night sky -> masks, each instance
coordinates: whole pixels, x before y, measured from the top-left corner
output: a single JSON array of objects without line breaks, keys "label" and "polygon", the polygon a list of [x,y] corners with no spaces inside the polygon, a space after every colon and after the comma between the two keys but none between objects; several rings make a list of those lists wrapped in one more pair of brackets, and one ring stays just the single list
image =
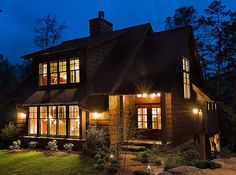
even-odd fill
[{"label": "night sky", "polygon": [[[66,30],[62,40],[67,40],[80,37],[87,36],[89,32],[88,25],[88,20],[97,16],[97,12],[101,10],[105,11],[105,19],[113,23],[114,30],[144,23],[150,22],[155,32],[156,31],[164,30],[166,16],[173,15],[175,9],[184,6],[194,6],[198,12],[203,13],[204,9],[214,0],[0,0],[0,9],[3,11],[0,14],[0,53],[3,54],[13,62],[17,62],[21,61],[21,56],[34,51],[38,50],[34,45],[33,41],[34,35],[32,31],[36,23],[36,18],[43,18],[49,13],[55,15],[60,23],[64,21],[68,27]],[[233,10],[236,10],[236,0],[222,0],[223,4],[229,7]]]}]

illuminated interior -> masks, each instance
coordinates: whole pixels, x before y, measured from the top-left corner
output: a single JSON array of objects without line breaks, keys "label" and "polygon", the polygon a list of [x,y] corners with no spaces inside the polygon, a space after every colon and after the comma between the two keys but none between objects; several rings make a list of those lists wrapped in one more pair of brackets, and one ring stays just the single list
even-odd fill
[{"label": "illuminated interior", "polygon": [[79,136],[80,134],[80,123],[79,108],[77,105],[71,106],[73,105],[69,106],[69,112],[70,128],[70,136]]}]

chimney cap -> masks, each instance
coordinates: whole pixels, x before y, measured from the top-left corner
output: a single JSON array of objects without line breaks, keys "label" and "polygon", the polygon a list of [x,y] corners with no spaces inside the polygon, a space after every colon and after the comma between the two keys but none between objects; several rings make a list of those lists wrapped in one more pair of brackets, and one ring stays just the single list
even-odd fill
[{"label": "chimney cap", "polygon": [[104,11],[99,11],[98,14],[99,19],[100,18],[104,18]]}]

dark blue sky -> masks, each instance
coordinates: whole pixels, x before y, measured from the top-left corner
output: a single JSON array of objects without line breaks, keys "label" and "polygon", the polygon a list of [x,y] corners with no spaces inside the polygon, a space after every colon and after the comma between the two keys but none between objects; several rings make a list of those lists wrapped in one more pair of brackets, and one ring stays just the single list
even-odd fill
[{"label": "dark blue sky", "polygon": [[[65,21],[68,27],[63,37],[63,40],[71,39],[88,35],[88,20],[97,16],[97,12],[101,10],[105,11],[105,18],[114,24],[114,30],[130,26],[149,22],[152,24],[154,31],[159,31],[164,29],[166,16],[173,15],[175,9],[182,6],[188,6],[193,5],[199,13],[203,13],[204,9],[214,0],[0,0],[0,9],[4,11],[0,15],[0,53],[4,54],[9,59],[14,62],[18,62],[21,60],[20,56],[37,50],[34,45],[33,42],[34,35],[32,31],[33,27],[35,26],[36,18],[40,18],[44,17],[49,13],[51,13],[57,17],[58,21]],[[223,0],[222,2],[233,10],[236,10],[236,0]]]}]

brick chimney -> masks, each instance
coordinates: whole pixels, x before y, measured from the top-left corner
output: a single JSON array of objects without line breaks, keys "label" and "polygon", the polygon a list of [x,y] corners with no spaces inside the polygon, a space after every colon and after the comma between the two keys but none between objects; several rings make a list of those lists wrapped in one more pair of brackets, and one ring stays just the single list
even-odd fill
[{"label": "brick chimney", "polygon": [[113,24],[109,22],[104,19],[104,11],[99,11],[98,13],[98,17],[93,19],[90,19],[89,22],[90,32],[90,36],[96,36],[107,32],[111,32],[113,30],[112,27],[113,29]]}]

